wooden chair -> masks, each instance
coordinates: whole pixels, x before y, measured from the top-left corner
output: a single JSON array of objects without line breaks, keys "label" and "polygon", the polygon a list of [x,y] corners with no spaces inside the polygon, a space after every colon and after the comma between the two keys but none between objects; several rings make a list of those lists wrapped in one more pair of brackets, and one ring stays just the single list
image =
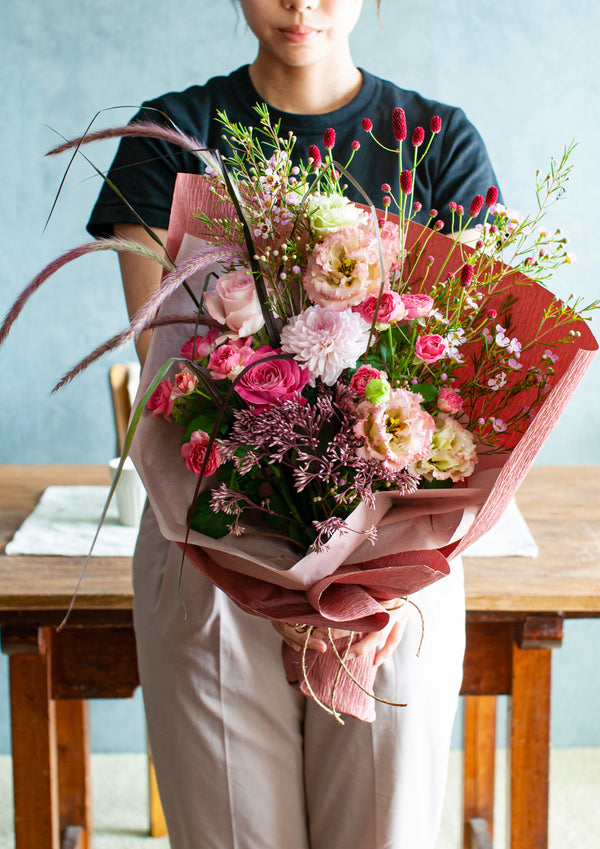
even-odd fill
[{"label": "wooden chair", "polygon": [[[118,363],[112,366],[109,373],[109,378],[115,423],[117,442],[117,454],[121,454],[126,437],[133,400],[137,391],[140,369],[138,363]],[[167,836],[167,829],[161,802],[159,796],[155,772],[151,753],[148,745],[148,770],[149,792],[150,834],[154,837]]]}]

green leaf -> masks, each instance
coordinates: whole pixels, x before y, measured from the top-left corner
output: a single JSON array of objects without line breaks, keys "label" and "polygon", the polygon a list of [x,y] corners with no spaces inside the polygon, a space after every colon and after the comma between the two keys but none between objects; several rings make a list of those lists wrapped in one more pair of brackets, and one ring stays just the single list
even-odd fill
[{"label": "green leaf", "polygon": [[211,491],[208,490],[199,494],[194,505],[192,515],[188,517],[192,529],[197,531],[212,538],[217,539],[221,538],[229,533],[229,526],[232,522],[232,516],[221,512],[215,513],[210,506]]},{"label": "green leaf", "polygon": [[432,401],[436,398],[438,393],[438,389],[435,385],[427,383],[421,384],[416,384],[410,387],[412,391],[419,393],[422,395],[425,402],[428,403]]}]

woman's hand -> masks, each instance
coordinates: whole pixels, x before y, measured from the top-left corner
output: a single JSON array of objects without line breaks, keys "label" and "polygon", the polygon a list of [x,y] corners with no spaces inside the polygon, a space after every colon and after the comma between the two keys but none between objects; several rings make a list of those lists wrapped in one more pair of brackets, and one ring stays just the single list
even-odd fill
[{"label": "woman's hand", "polygon": [[[361,657],[378,648],[374,658],[374,664],[378,667],[393,653],[401,641],[408,620],[409,604],[405,599],[394,599],[380,603],[390,614],[390,621],[384,629],[369,634],[354,644],[345,659]],[[308,649],[323,653],[331,649],[327,629],[323,628],[314,628],[307,641],[307,636],[308,627],[304,625],[280,621],[271,621],[273,626],[287,645],[298,652],[302,650],[306,641]],[[330,633],[332,640],[349,638],[351,632],[339,629],[332,629]]]}]

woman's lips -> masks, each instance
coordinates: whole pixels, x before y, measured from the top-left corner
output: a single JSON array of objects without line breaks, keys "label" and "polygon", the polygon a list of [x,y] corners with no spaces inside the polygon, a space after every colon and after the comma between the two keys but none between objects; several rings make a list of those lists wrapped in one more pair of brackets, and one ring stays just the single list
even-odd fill
[{"label": "woman's lips", "polygon": [[319,30],[308,27],[287,27],[279,29],[282,35],[288,42],[294,44],[303,44],[308,42],[315,38],[319,34]]}]

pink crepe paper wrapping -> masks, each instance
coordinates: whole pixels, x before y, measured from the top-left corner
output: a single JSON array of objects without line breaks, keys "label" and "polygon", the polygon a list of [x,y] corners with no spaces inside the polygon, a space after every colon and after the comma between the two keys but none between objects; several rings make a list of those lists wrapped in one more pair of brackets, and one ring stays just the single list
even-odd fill
[{"label": "pink crepe paper wrapping", "polygon": [[[503,453],[481,457],[477,469],[464,486],[438,490],[421,490],[409,496],[378,492],[374,512],[361,505],[347,520],[351,526],[365,530],[375,523],[379,536],[373,546],[356,533],[335,534],[325,552],[309,554],[300,559],[283,541],[252,536],[215,539],[187,529],[187,516],[197,482],[180,457],[182,428],[144,411],[130,452],[145,485],[163,536],[180,544],[193,565],[231,597],[243,609],[266,618],[366,632],[384,628],[390,616],[378,602],[412,594],[449,573],[449,561],[491,528],[501,515],[559,417],[597,350],[597,344],[584,322],[577,323],[582,337],[561,347],[551,391],[524,435],[506,434]],[[235,217],[235,213],[216,203],[206,191],[204,177],[180,173],[177,178],[167,242],[170,255],[176,257],[186,234],[198,236],[201,224],[192,214],[201,207],[208,215]],[[190,326],[175,324],[155,328],[136,401],[137,405],[160,366],[179,351],[194,329]],[[548,291],[514,271],[514,282],[520,302],[510,332],[523,340],[529,338],[551,296]],[[335,709],[367,721],[375,719],[374,701],[342,674],[335,696]],[[326,705],[330,702],[331,684],[338,667],[332,650],[323,655],[309,651],[306,664],[311,686]],[[426,255],[440,259],[448,254],[448,238],[410,223],[407,244],[428,237]],[[283,656],[288,680],[308,695],[298,655],[284,645]],[[371,656],[348,662],[348,668],[370,693],[376,673]],[[191,312],[189,295],[181,288],[161,307],[160,316]],[[469,249],[456,249],[446,267],[448,273],[460,268]],[[424,256],[411,271],[411,281],[425,274]],[[565,336],[564,326],[549,336],[548,343]],[[522,396],[512,402],[525,407],[528,400]]]}]

